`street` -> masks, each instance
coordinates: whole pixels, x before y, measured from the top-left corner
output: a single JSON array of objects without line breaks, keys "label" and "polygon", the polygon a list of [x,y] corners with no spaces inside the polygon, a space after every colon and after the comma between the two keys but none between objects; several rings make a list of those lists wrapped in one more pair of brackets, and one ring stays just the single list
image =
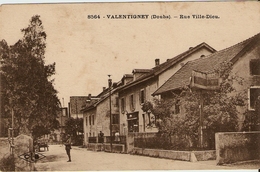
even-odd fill
[{"label": "street", "polygon": [[233,166],[217,166],[215,161],[194,162],[190,162],[173,160],[156,158],[126,154],[122,154],[102,152],[97,152],[89,151],[85,148],[73,147],[71,150],[72,162],[67,162],[68,159],[65,150],[64,146],[58,145],[50,145],[49,150],[50,151],[40,152],[46,156],[44,159],[38,161],[35,165],[38,171],[77,171],[100,170],[104,171],[115,170],[203,170],[217,170],[224,169],[231,170],[237,168]]}]

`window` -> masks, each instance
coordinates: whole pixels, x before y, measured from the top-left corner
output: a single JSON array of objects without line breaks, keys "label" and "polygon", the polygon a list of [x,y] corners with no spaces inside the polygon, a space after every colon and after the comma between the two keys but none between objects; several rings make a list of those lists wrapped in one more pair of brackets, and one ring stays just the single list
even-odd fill
[{"label": "window", "polygon": [[91,114],[89,117],[89,125],[91,125]]},{"label": "window", "polygon": [[125,110],[125,99],[123,97],[121,100],[121,111],[124,112]]},{"label": "window", "polygon": [[112,124],[119,124],[119,114],[112,114]]},{"label": "window", "polygon": [[92,123],[94,126],[94,114],[92,117]]},{"label": "window", "polygon": [[252,59],[250,62],[250,74],[253,75],[260,75],[260,59]]},{"label": "window", "polygon": [[258,87],[251,87],[249,90],[249,110],[255,110],[256,101],[260,95],[260,86]]},{"label": "window", "polygon": [[130,96],[130,109],[133,110],[135,109],[135,105],[134,96],[133,94],[131,95]]},{"label": "window", "polygon": [[115,100],[116,101],[115,106],[118,107],[119,105],[119,98],[117,96]]},{"label": "window", "polygon": [[86,122],[86,126],[88,126],[88,117],[85,118]]},{"label": "window", "polygon": [[145,92],[143,88],[141,91],[140,89],[140,104],[144,103],[145,101]]},{"label": "window", "polygon": [[67,109],[63,108],[62,111],[62,116],[66,117],[67,115]]}]

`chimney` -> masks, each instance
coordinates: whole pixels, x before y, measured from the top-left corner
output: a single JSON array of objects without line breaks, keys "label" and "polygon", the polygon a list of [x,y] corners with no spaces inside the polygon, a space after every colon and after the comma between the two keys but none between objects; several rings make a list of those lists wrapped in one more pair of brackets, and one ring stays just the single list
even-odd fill
[{"label": "chimney", "polygon": [[158,66],[160,63],[160,59],[155,59],[155,66]]},{"label": "chimney", "polygon": [[112,79],[108,79],[108,87],[110,88],[112,85]]},{"label": "chimney", "polygon": [[92,100],[91,99],[91,94],[88,94],[88,99]]},{"label": "chimney", "polygon": [[103,87],[103,92],[106,88],[107,87]]}]

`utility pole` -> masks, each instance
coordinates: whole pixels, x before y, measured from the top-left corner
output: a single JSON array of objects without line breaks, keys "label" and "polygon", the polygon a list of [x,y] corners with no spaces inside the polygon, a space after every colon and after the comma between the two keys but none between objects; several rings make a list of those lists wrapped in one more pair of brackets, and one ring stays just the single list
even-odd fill
[{"label": "utility pole", "polygon": [[112,120],[111,105],[111,90],[112,86],[111,88],[112,84],[112,79],[110,79],[110,76],[112,75],[108,75],[109,79],[108,78],[109,92],[109,100],[110,114],[110,142],[111,154],[112,152]]},{"label": "utility pole", "polygon": [[200,111],[200,128],[199,126],[200,130],[199,128],[200,142],[200,146],[202,149],[203,145],[203,123],[204,119],[203,112],[203,105],[204,107],[203,103],[204,104],[203,100],[204,102],[202,91],[200,93],[200,103],[199,107]]}]

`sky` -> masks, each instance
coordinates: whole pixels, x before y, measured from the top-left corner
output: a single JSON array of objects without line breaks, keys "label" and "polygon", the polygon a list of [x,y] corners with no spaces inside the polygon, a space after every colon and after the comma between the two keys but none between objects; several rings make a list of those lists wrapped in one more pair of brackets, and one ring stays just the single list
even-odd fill
[{"label": "sky", "polygon": [[[0,11],[0,39],[5,39],[10,46],[23,37],[22,36],[20,29],[27,27],[32,16],[37,14],[41,16],[44,28],[47,35],[45,60],[46,64],[56,63],[56,74],[52,77],[55,79],[54,86],[58,90],[58,95],[61,101],[66,107],[70,96],[86,96],[89,94],[96,95],[102,91],[102,87],[107,87],[108,75],[111,75],[113,82],[118,82],[124,74],[131,74],[133,69],[148,69],[154,67],[156,58],[159,58],[161,63],[203,42],[205,42],[217,50],[224,49],[248,38],[260,32],[260,5],[256,2],[246,2],[177,2],[123,3],[74,3],[10,5],[2,5]],[[119,14],[133,15],[137,14],[142,15],[149,15],[148,19],[108,19],[107,15],[121,15]],[[218,19],[193,19],[191,15],[205,15],[207,14],[220,16]],[[150,15],[160,15],[171,16],[171,19],[151,19]],[[88,19],[88,15],[100,15],[100,19]],[[180,19],[180,15],[190,16],[190,19]]]}]

